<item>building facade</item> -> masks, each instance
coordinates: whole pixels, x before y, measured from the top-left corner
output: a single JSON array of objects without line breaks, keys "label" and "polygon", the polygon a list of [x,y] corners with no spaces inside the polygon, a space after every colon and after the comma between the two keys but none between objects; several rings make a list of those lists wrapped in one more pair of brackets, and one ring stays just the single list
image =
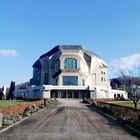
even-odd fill
[{"label": "building facade", "polygon": [[33,77],[30,81],[30,82],[32,86],[28,89],[20,90],[16,90],[15,93],[16,96],[22,96],[22,98],[49,98],[53,97],[60,98],[84,98],[82,97],[91,98],[114,98],[116,95],[121,96],[127,98],[127,92],[123,91],[112,90],[110,86],[110,82],[108,79],[108,65],[96,54],[95,53],[88,50],[81,45],[58,45],[52,49],[48,52],[39,57],[39,58],[33,65]]}]

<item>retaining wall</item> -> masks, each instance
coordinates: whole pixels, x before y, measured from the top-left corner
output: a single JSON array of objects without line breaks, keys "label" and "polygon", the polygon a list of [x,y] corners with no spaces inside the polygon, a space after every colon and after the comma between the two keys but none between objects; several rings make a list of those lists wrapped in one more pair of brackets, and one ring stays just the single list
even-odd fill
[{"label": "retaining wall", "polygon": [[116,116],[120,116],[124,118],[124,117],[129,120],[140,121],[140,110],[139,109],[135,109],[130,107],[120,106],[122,105],[117,105],[112,103],[108,103],[99,101],[97,101],[97,106],[101,108],[102,108],[107,111],[111,111],[112,113],[118,115]]},{"label": "retaining wall", "polygon": [[24,110],[28,107],[31,108],[33,104],[34,104],[38,106],[42,104],[44,104],[44,100],[40,100],[38,101],[34,101],[27,103],[23,103],[12,106],[0,107],[0,113],[4,114],[2,115],[7,115],[14,116],[19,114],[23,114]]}]

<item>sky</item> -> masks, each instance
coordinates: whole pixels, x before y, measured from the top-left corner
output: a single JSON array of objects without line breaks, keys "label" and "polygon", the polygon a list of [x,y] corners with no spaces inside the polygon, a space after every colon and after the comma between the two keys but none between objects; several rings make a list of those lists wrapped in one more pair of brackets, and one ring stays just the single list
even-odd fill
[{"label": "sky", "polygon": [[140,0],[0,0],[0,87],[4,85],[9,86],[11,80],[15,81],[18,84],[27,81],[32,78],[32,65],[39,57],[41,55],[45,53],[55,46],[63,44],[78,44],[83,45],[90,50],[98,54],[109,66],[109,78],[113,77],[112,71],[112,67],[116,66],[116,65],[124,69],[130,69],[136,64],[140,63]]}]

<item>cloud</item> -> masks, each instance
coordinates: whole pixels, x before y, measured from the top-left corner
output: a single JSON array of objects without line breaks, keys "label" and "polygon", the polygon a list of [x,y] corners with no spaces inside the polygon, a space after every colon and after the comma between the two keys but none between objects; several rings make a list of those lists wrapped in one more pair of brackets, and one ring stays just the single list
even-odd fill
[{"label": "cloud", "polygon": [[111,66],[113,69],[120,70],[118,69],[125,70],[131,70],[136,66],[140,65],[140,54],[134,54],[132,55],[127,57],[123,57],[119,59],[114,59],[111,64]]},{"label": "cloud", "polygon": [[16,50],[12,49],[0,49],[0,57],[13,57],[17,55],[18,54]]}]

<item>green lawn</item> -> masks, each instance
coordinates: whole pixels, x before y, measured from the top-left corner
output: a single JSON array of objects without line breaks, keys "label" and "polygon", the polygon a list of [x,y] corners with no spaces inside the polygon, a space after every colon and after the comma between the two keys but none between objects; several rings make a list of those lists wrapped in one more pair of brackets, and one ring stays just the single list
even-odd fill
[{"label": "green lawn", "polygon": [[28,103],[23,101],[9,100],[0,100],[0,106],[12,106],[17,104]]},{"label": "green lawn", "polygon": [[[124,106],[133,107],[134,109],[134,105],[132,101],[116,101],[112,102],[112,103]],[[140,110],[140,102],[138,102],[138,107]]]}]

